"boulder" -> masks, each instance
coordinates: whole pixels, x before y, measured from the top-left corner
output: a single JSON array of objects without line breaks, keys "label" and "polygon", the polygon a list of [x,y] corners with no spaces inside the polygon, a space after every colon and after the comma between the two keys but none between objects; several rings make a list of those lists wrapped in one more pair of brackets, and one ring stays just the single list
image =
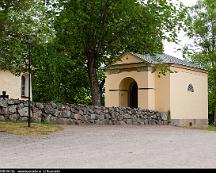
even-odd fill
[{"label": "boulder", "polygon": [[95,120],[96,119],[96,115],[95,114],[91,114],[91,120]]},{"label": "boulder", "polygon": [[45,104],[44,111],[46,114],[50,114],[54,115],[55,111],[55,110],[52,106],[51,104],[47,104],[46,106]]},{"label": "boulder", "polygon": [[80,120],[81,118],[82,117],[78,114],[74,114],[74,119],[76,120]]},{"label": "boulder", "polygon": [[5,117],[1,115],[0,116],[0,121],[4,121],[5,119]]},{"label": "boulder", "polygon": [[21,117],[27,117],[28,115],[28,107],[23,107],[22,109],[18,109],[18,112]]},{"label": "boulder", "polygon": [[6,108],[8,106],[7,101],[8,100],[0,99],[0,107]]},{"label": "boulder", "polygon": [[13,121],[17,121],[19,119],[19,115],[17,114],[12,114],[9,116],[9,120]]},{"label": "boulder", "polygon": [[0,107],[0,114],[3,115],[8,115],[9,114],[8,109],[9,108]]},{"label": "boulder", "polygon": [[15,105],[11,105],[13,106],[9,106],[8,109],[8,113],[11,114],[18,112],[17,111],[17,110]]},{"label": "boulder", "polygon": [[45,106],[41,103],[35,103],[35,106],[40,109],[43,109],[44,107]]}]

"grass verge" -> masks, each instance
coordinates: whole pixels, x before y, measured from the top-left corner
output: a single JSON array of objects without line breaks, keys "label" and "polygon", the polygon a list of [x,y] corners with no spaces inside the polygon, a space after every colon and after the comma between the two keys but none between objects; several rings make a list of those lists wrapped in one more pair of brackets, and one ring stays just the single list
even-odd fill
[{"label": "grass verge", "polygon": [[208,127],[207,128],[203,128],[191,127],[182,127],[185,128],[194,129],[197,130],[195,129],[200,130],[215,131],[216,133],[216,126],[212,125],[208,125]]},{"label": "grass verge", "polygon": [[4,121],[0,121],[0,133],[2,132],[11,134],[20,135],[25,135],[23,136],[30,135],[48,135],[48,134],[60,131],[64,130],[63,129],[63,128],[57,125],[50,124],[44,123],[31,123],[31,127],[27,127],[27,122],[16,122]]}]

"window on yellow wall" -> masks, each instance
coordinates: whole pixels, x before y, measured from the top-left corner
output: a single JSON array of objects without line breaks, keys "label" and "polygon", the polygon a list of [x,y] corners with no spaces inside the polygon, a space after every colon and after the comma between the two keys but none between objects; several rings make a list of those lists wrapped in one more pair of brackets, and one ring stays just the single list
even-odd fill
[{"label": "window on yellow wall", "polygon": [[194,92],[194,88],[192,84],[189,84],[188,87],[188,89],[186,89],[190,92]]}]

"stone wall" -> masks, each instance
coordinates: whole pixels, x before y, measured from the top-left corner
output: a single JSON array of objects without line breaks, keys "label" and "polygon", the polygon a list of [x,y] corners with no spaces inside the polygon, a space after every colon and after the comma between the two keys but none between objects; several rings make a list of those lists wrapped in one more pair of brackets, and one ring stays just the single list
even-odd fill
[{"label": "stone wall", "polygon": [[[108,125],[106,124],[114,125],[135,124],[148,125],[146,124],[153,125],[157,125],[155,124],[162,125],[167,123],[167,117],[166,113],[161,113],[156,111],[148,110],[134,109],[122,107],[104,107],[81,105],[68,104],[62,105],[64,104],[46,103],[32,103],[32,122],[44,122],[60,124],[87,124]],[[8,99],[0,99],[0,120],[9,120],[14,121],[25,120],[26,122],[28,115],[28,103],[27,101]]]}]

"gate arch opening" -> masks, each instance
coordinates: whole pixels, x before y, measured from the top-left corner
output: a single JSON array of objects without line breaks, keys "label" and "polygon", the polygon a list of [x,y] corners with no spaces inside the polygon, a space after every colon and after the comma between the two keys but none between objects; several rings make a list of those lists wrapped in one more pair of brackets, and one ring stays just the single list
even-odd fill
[{"label": "gate arch opening", "polygon": [[127,107],[136,108],[138,107],[138,87],[137,83],[133,78],[129,77],[126,77],[128,78],[124,78],[120,83],[119,88],[119,105],[123,107]]}]

